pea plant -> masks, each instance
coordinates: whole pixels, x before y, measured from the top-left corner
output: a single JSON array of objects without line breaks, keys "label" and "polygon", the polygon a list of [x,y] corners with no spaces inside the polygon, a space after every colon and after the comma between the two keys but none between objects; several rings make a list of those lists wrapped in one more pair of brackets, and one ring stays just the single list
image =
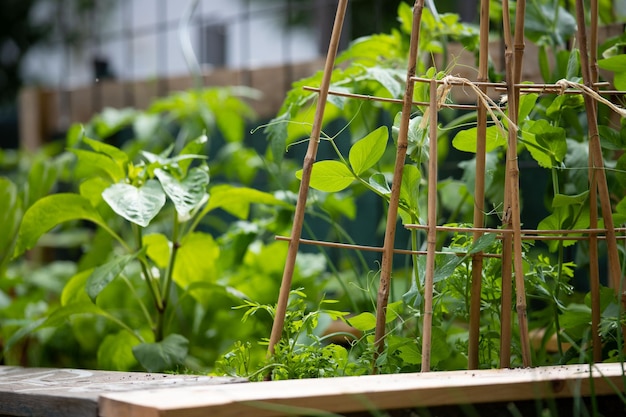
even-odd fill
[{"label": "pea plant", "polygon": [[[390,33],[358,39],[337,59],[342,65],[332,73],[329,101],[323,120],[328,127],[339,120],[351,135],[347,140],[328,134],[321,139],[329,145],[334,157],[314,163],[309,187],[324,193],[341,193],[355,197],[365,191],[388,201],[392,169],[390,158],[399,119],[397,99],[401,97],[404,62],[411,19],[409,5],[399,5],[399,28]],[[518,157],[545,181],[546,189],[521,189],[525,196],[540,193],[541,218],[528,217],[528,225],[544,231],[585,229],[590,227],[590,201],[588,169],[587,122],[581,115],[585,110],[582,94],[522,94],[518,111]],[[591,308],[584,278],[588,259],[587,246],[574,238],[524,242],[523,268],[527,279],[527,296],[532,300],[530,329],[542,331],[535,353],[543,363],[562,363],[590,358],[582,348],[590,338]],[[442,179],[437,186],[440,224],[454,226],[471,223],[474,177],[472,154],[476,153],[476,114],[441,110],[438,129],[438,155],[431,155],[423,108],[417,105],[409,123],[409,147],[402,177],[399,216],[404,224],[424,224],[426,194],[425,167],[430,157],[443,160],[453,152],[470,155],[460,162],[461,176]],[[435,370],[467,367],[467,332],[463,325],[468,321],[471,266],[467,256],[484,250],[497,256],[502,250],[494,234],[486,234],[476,241],[462,232],[447,237],[441,232],[438,250],[451,254],[436,255],[433,354],[452,351],[456,354],[433,358]],[[419,370],[421,301],[425,266],[422,258],[413,254],[407,268],[394,271],[393,301],[404,304],[388,323],[386,351],[378,358],[378,369]],[[579,51],[563,47],[575,31],[575,19],[559,4],[538,1],[533,4],[527,20],[532,39],[540,45],[539,65],[546,83],[566,80],[568,86],[582,83]],[[321,82],[320,73],[295,84],[277,117],[266,126],[274,162],[281,162],[284,150],[298,145],[312,119],[315,87]],[[478,35],[473,28],[459,23],[451,15],[439,15],[424,9],[417,72],[425,79],[440,79],[454,72],[454,62],[447,63],[445,68],[426,68],[429,53],[444,51],[447,40],[460,41],[470,52],[475,50]],[[480,366],[497,366],[500,314],[502,262],[495,257],[486,261],[482,272]],[[487,129],[487,162],[486,200],[494,209],[485,215],[491,227],[501,224],[506,146],[506,103],[502,102],[502,111]],[[613,217],[623,224],[622,164],[625,123],[608,117],[608,109],[601,106],[599,119],[603,140],[604,166],[617,168],[606,173],[613,196]],[[613,290],[602,287],[601,317],[614,323],[601,326],[601,341],[609,345],[619,336],[619,304]],[[598,66],[615,73],[615,87],[623,85],[623,56],[617,53],[624,36],[601,45],[604,56]],[[345,320],[364,333],[365,346],[355,342],[352,353],[359,357],[373,341],[373,314],[367,310]],[[408,249],[423,250],[423,235],[411,228]],[[414,102],[426,102],[429,98],[426,85],[415,86]],[[543,350],[551,336],[556,337],[556,353]],[[557,50],[555,63],[548,63],[546,52],[550,48]],[[513,364],[520,362],[519,346],[513,346]],[[556,16],[547,27],[541,23],[548,12]],[[492,67],[491,79],[501,79]],[[604,359],[615,359],[615,350]]]}]

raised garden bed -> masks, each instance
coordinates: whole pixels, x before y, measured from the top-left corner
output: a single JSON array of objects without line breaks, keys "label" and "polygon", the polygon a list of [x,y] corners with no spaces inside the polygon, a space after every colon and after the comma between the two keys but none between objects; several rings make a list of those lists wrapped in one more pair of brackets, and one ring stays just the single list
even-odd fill
[{"label": "raised garden bed", "polygon": [[219,416],[342,415],[373,415],[384,410],[388,415],[423,415],[457,416],[468,415],[513,415],[514,410],[523,411],[522,415],[556,407],[560,415],[570,415],[577,402],[584,402],[590,410],[591,398],[596,399],[604,415],[618,415],[626,411],[617,394],[624,391],[623,365],[612,364],[556,366],[522,369],[478,370],[404,374],[244,383],[240,379],[185,375],[154,374],[60,369],[28,369],[16,367],[0,367],[0,416],[83,417]]}]

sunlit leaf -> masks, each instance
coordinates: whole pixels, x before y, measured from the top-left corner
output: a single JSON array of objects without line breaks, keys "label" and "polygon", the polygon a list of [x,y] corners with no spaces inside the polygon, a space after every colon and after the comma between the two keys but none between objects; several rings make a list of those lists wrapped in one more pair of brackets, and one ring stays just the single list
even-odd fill
[{"label": "sunlit leaf", "polygon": [[366,136],[355,143],[351,148],[349,154],[349,161],[352,168],[357,175],[359,175],[371,168],[377,163],[384,154],[388,138],[388,130],[386,126],[381,126]]},{"label": "sunlit leaf", "polygon": [[[310,182],[310,187],[325,192],[338,192],[348,187],[355,179],[354,175],[342,162],[331,160],[314,162]],[[296,171],[296,176],[298,179],[302,179],[302,170]]]},{"label": "sunlit leaf", "polygon": [[138,362],[133,353],[132,348],[140,343],[136,336],[126,330],[123,330],[117,333],[107,335],[98,347],[97,358],[99,369],[105,369],[119,371],[130,371],[137,367]]},{"label": "sunlit leaf", "polygon": [[181,181],[175,178],[167,172],[159,168],[155,169],[154,173],[158,179],[164,191],[173,203],[180,219],[187,218],[192,211],[205,201],[208,196],[206,189],[209,183],[209,177],[208,170],[202,167],[197,167],[191,169],[186,177]]},{"label": "sunlit leaf", "polygon": [[[461,151],[476,153],[477,135],[477,128],[470,128],[459,132],[453,139],[452,143],[455,148]],[[507,140],[503,135],[497,126],[489,126],[486,130],[486,151],[489,152],[501,146],[506,146]]]},{"label": "sunlit leaf", "polygon": [[113,184],[104,191],[102,196],[109,206],[119,215],[131,222],[143,227],[147,227],[152,219],[156,216],[164,205],[166,200],[165,194],[158,181],[154,180],[148,180],[142,187],[136,187],[130,184],[121,183]]},{"label": "sunlit leaf", "polygon": [[14,257],[34,247],[38,239],[45,233],[62,223],[73,220],[87,220],[97,224],[107,226],[99,214],[86,198],[75,194],[54,194],[43,198],[34,203],[25,213],[21,225],[15,250]]}]

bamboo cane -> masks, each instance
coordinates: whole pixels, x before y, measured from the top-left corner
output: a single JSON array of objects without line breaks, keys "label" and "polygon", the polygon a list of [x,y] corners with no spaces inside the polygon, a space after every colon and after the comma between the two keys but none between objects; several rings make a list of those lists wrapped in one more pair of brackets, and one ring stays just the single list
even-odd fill
[{"label": "bamboo cane", "polygon": [[273,355],[275,346],[280,339],[282,334],[288,301],[302,229],[312,169],[317,153],[321,132],[323,116],[327,99],[330,82],[339,43],[342,28],[347,8],[348,0],[339,0],[330,42],[324,69],[324,73],[320,89],[317,106],[307,151],[303,163],[303,171],[294,217],[290,242],[288,248],[288,253],[282,279],[276,311],[268,347],[268,356]]},{"label": "bamboo cane", "polygon": [[[605,223],[609,274],[609,281],[616,292],[623,288],[624,280],[619,262],[617,242],[612,215],[612,211],[601,149],[597,119],[597,114],[595,102],[589,94],[584,94],[584,98],[587,115],[588,127],[591,178],[597,188],[603,218]],[[584,6],[582,0],[576,0],[576,19],[578,27],[577,35],[580,53],[581,70],[584,84],[589,87],[593,85],[592,70],[587,45],[587,37],[585,25]],[[626,294],[622,293],[620,297],[622,306],[626,308]]]},{"label": "bamboo cane", "polygon": [[[477,228],[482,228],[484,223],[485,176],[486,150],[487,109],[481,100],[477,100],[477,148],[476,153],[474,203],[473,225]],[[472,271],[468,351],[468,369],[477,369],[479,364],[478,358],[479,346],[480,317],[483,258],[483,253],[479,252],[472,257]],[[481,0],[480,19],[480,43],[478,77],[478,83],[484,83],[488,82],[489,32],[489,0]],[[476,230],[472,236],[475,242],[484,234]],[[487,86],[483,84],[478,86],[483,93],[487,93]]]},{"label": "bamboo cane", "polygon": [[404,100],[402,110],[400,128],[398,136],[396,157],[387,218],[383,248],[384,248],[381,263],[381,271],[380,282],[377,297],[376,325],[375,334],[375,357],[373,363],[373,372],[377,373],[376,358],[384,351],[384,341],[386,318],[386,310],[388,301],[393,260],[397,217],[401,185],[401,181],[408,145],[408,132],[414,88],[414,84],[411,79],[415,75],[417,63],[419,40],[419,34],[424,0],[416,0],[413,9],[413,21],[410,42],[410,48]]},{"label": "bamboo cane", "polygon": [[[598,235],[589,235],[589,263],[590,285],[592,317],[591,331],[592,335],[593,362],[599,362],[602,358],[602,348],[600,334],[600,325],[601,315],[599,267],[598,254]],[[594,85],[598,80],[597,51],[598,23],[598,4],[597,0],[592,0],[590,5],[591,13],[591,36],[590,43],[591,81]],[[590,228],[597,228],[598,223],[597,186],[594,180],[593,171],[590,169],[588,173],[589,177],[590,191]],[[589,157],[589,167],[593,166],[593,159],[590,152]]]},{"label": "bamboo cane", "polygon": [[427,218],[428,231],[427,234],[427,248],[424,293],[424,314],[422,336],[422,355],[421,372],[428,372],[430,368],[432,337],[433,299],[433,293],[435,262],[435,256],[437,237],[437,182],[438,178],[437,173],[437,138],[438,134],[437,129],[437,85],[434,79],[430,83],[429,132],[429,147],[428,192],[427,203],[428,207]]},{"label": "bamboo cane", "polygon": [[508,12],[508,0],[503,1],[503,19],[506,23],[504,36],[506,45],[505,60],[507,87],[509,98],[509,117],[514,123],[508,126],[508,142],[506,167],[506,187],[507,203],[504,214],[503,222],[513,229],[512,238],[513,263],[515,276],[516,306],[519,327],[523,366],[527,367],[531,365],[530,341],[528,331],[527,311],[522,256],[519,190],[519,169],[517,157],[517,131],[518,91],[514,84],[520,83],[516,77],[521,77],[521,59],[523,55],[523,14],[525,10],[525,0],[517,0],[516,7],[515,54],[512,47],[510,27],[510,18]]}]

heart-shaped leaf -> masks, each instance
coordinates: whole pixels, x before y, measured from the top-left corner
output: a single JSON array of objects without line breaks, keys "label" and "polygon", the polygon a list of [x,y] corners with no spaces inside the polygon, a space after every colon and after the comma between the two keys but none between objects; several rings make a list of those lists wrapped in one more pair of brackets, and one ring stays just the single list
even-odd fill
[{"label": "heart-shaped leaf", "polygon": [[165,194],[158,181],[154,180],[148,180],[143,186],[139,188],[129,184],[120,183],[114,184],[107,188],[103,193],[103,198],[112,209],[119,215],[131,222],[143,227],[147,227],[152,219],[156,216],[164,205],[166,200]]},{"label": "heart-shaped leaf", "polygon": [[167,196],[171,199],[180,218],[188,218],[190,213],[206,200],[207,195],[206,188],[209,182],[209,175],[206,169],[199,167],[191,169],[186,178],[181,181],[175,178],[163,169],[157,168],[154,172]]}]

